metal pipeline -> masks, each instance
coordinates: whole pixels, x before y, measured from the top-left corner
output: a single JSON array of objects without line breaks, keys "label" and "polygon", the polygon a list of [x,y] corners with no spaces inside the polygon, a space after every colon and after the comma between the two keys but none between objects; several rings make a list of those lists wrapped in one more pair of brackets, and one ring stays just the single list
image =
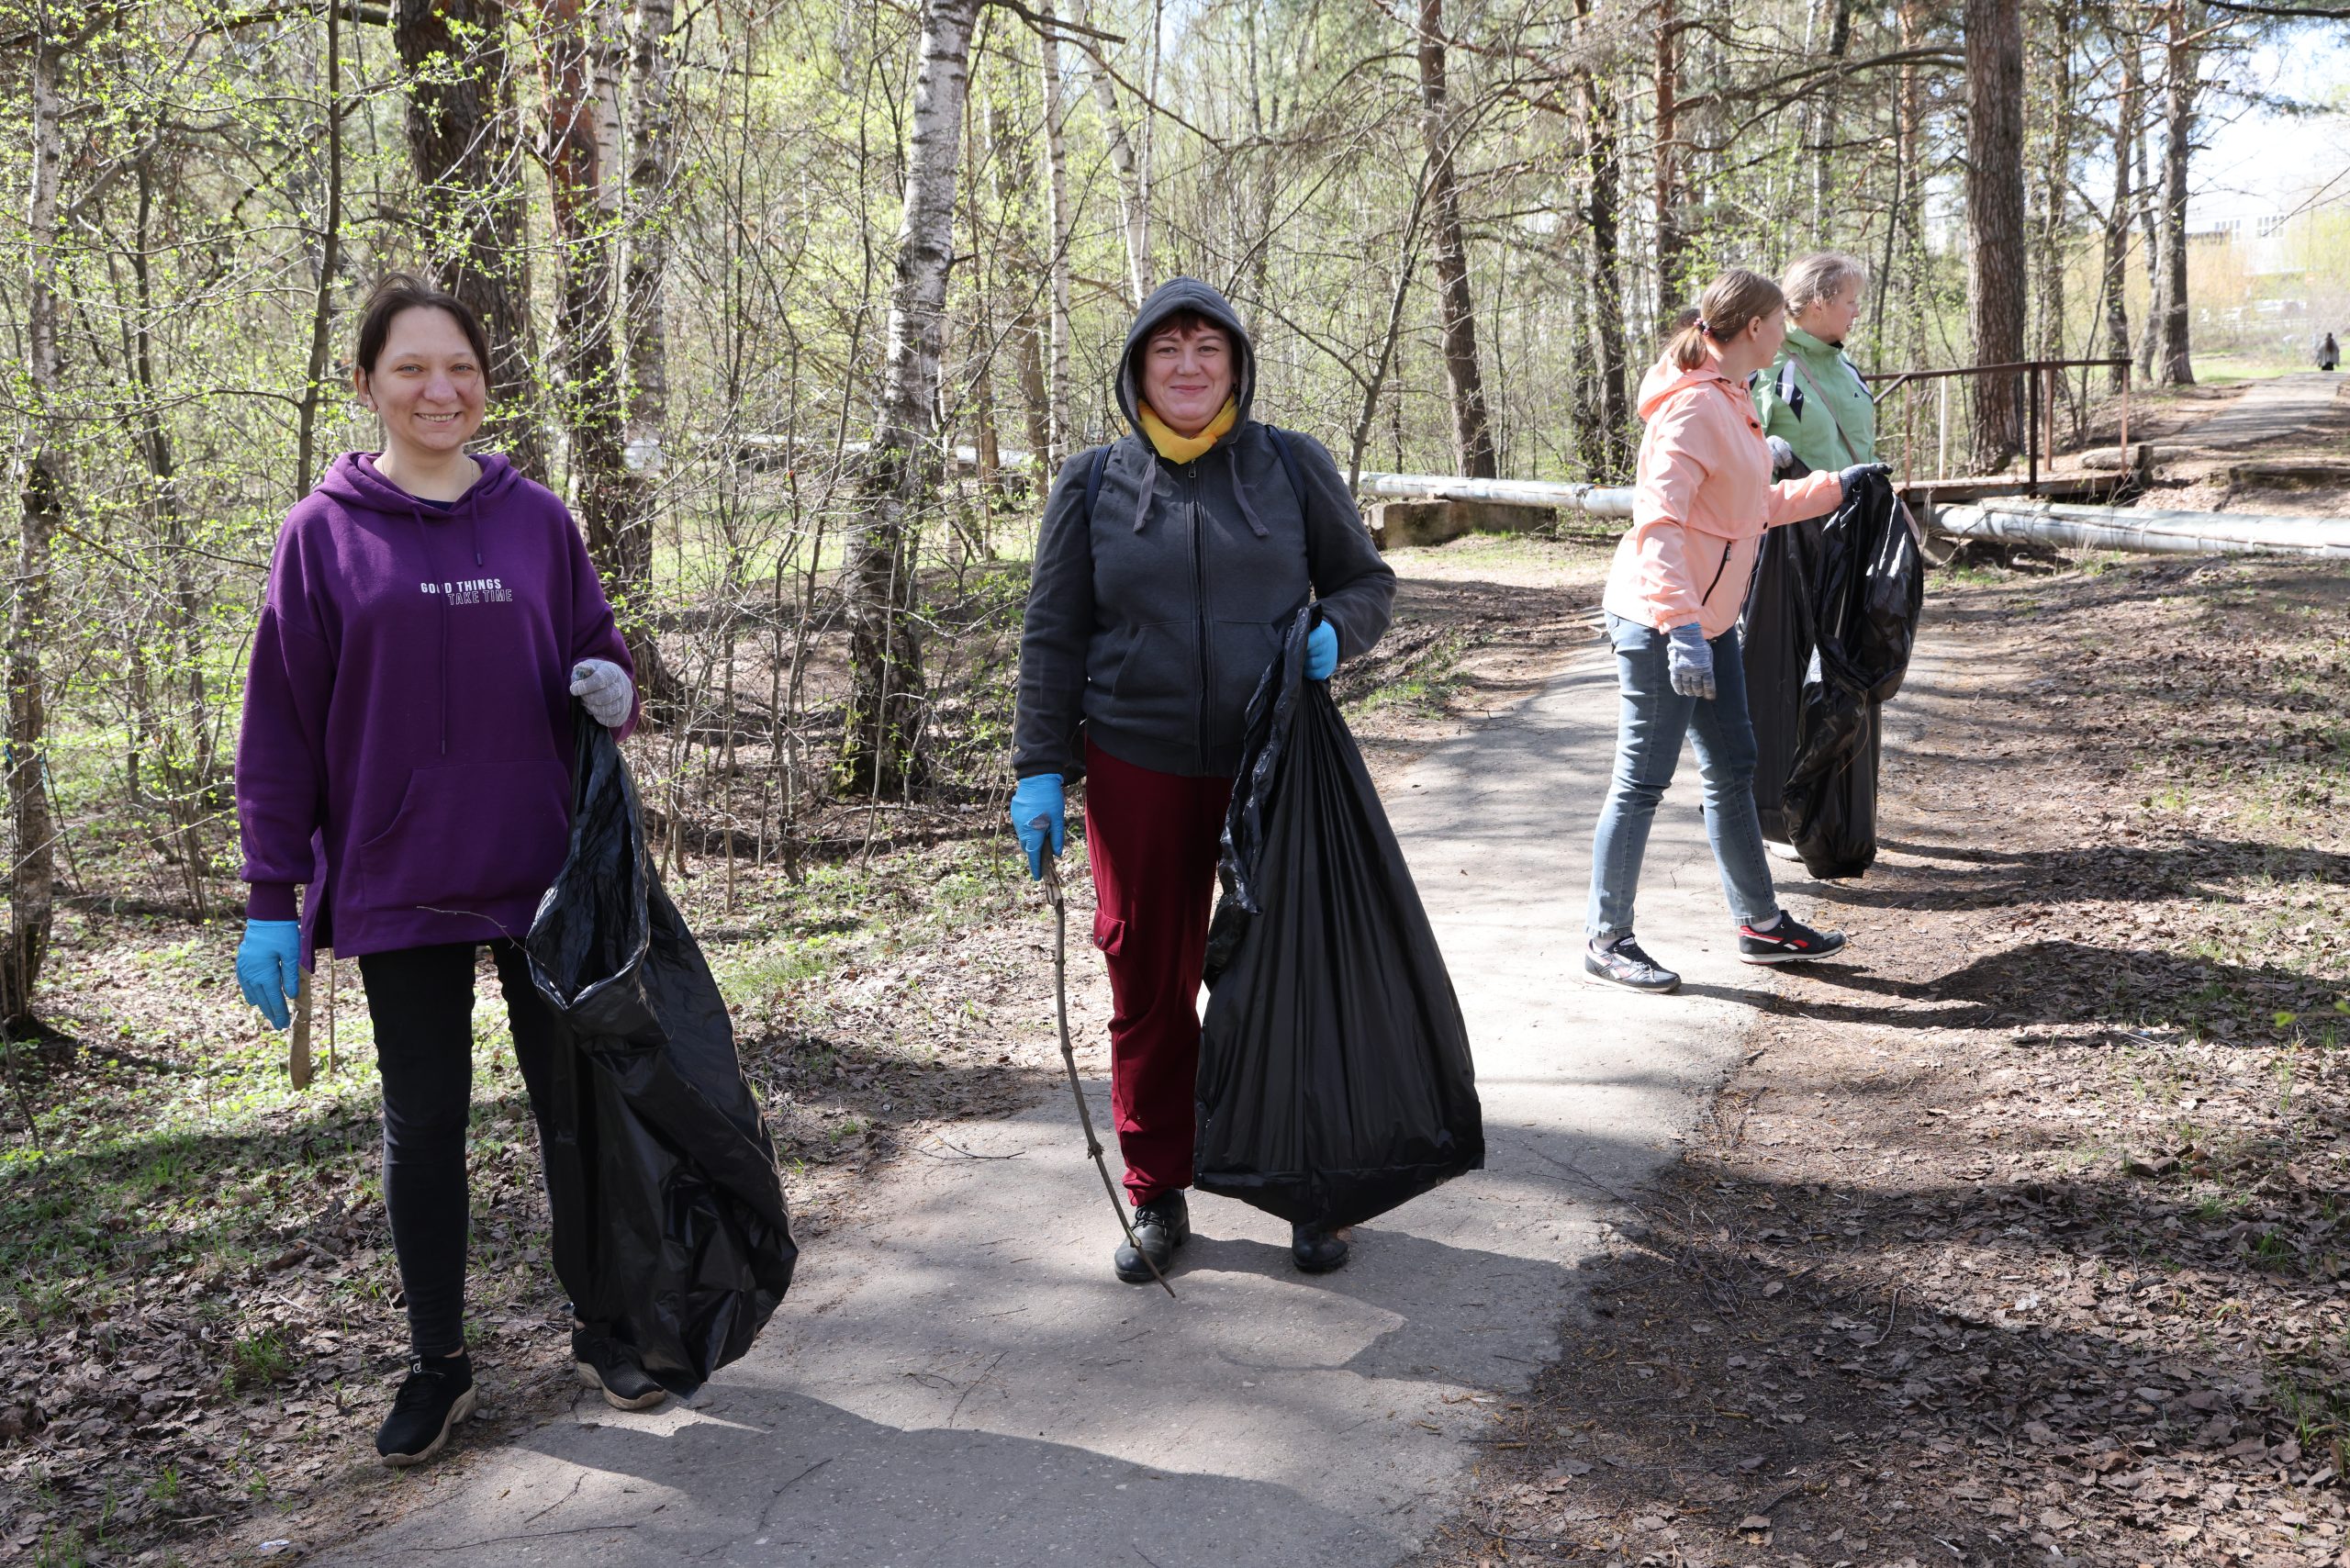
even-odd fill
[{"label": "metal pipeline", "polygon": [[1358,476],[1357,492],[1380,498],[1459,501],[1535,508],[1560,508],[1599,517],[1629,518],[1632,514],[1632,489],[1585,484],[1465,478],[1439,476],[1364,472]]},{"label": "metal pipeline", "polygon": [[2001,498],[1933,509],[1927,523],[1930,531],[1964,539],[1983,539],[2067,548],[2192,554],[2281,554],[2350,560],[2350,520],[2118,508]]}]

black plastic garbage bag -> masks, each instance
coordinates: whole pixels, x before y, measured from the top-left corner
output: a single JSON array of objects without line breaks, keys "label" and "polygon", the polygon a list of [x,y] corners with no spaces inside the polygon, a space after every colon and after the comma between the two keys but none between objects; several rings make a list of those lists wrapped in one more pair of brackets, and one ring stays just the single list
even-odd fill
[{"label": "black plastic garbage bag", "polygon": [[1818,552],[1819,521],[1810,520],[1767,531],[1760,548],[1755,575],[1740,618],[1742,664],[1757,755],[1752,788],[1764,835],[1782,843],[1792,842],[1792,832],[1782,818],[1785,786],[1793,767],[1803,691],[1812,652],[1808,587]]},{"label": "black plastic garbage bag", "polygon": [[1292,1222],[1337,1227],[1366,1220],[1484,1162],[1482,1116],[1465,1024],[1430,925],[1359,751],[1325,685],[1304,678],[1304,643],[1320,612],[1309,606],[1289,628],[1282,651],[1251,699],[1244,753],[1224,832],[1221,895],[1207,946],[1210,994],[1198,1070],[1194,1181],[1202,1190],[1240,1199]]},{"label": "black plastic garbage bag", "polygon": [[1880,705],[1897,692],[1906,674],[1922,600],[1924,566],[1913,524],[1885,475],[1865,475],[1821,529],[1817,569],[1809,577],[1813,665],[1803,689],[1794,759],[1785,786],[1784,812],[1793,844],[1814,877],[1859,877],[1874,861],[1877,769],[1881,745]]},{"label": "black plastic garbage bag", "polygon": [[740,1069],[726,1006],[699,948],[659,883],[644,845],[638,799],[616,743],[604,726],[581,718],[570,848],[564,867],[538,909],[525,944],[535,982],[568,1036],[552,1072],[554,1135],[546,1158],[556,1270],[579,1317],[634,1348],[648,1373],[682,1397],[746,1350],[789,1287],[797,1255],[769,1137]]}]

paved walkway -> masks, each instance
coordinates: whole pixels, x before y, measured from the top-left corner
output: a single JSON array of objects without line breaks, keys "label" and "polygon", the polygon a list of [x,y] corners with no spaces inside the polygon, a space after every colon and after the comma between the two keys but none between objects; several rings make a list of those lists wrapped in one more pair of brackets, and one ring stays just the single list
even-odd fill
[{"label": "paved walkway", "polygon": [[[1641,909],[1643,940],[1692,980],[1684,997],[1642,999],[1579,984],[1578,952],[1594,814],[1610,758],[1615,705],[1612,666],[1595,655],[1529,701],[1435,751],[1401,782],[1389,804],[1449,958],[1477,1047],[1490,1167],[1359,1229],[1351,1266],[1315,1280],[1291,1269],[1284,1226],[1238,1204],[1202,1198],[1175,1282],[1181,1301],[1110,1278],[1111,1218],[1066,1103],[965,1128],[877,1181],[866,1225],[843,1226],[808,1249],[796,1287],[760,1345],[686,1408],[621,1417],[597,1403],[464,1469],[415,1478],[439,1494],[402,1522],[325,1559],[335,1563],[781,1564],[829,1568],[1132,1563],[1148,1568],[1366,1568],[1396,1561],[1449,1513],[1477,1450],[1482,1395],[1524,1386],[1575,1304],[1606,1198],[1661,1165],[1729,1064],[1752,971],[1738,966],[1695,804],[1694,762],[1658,820]],[[1096,1118],[1107,1126],[1106,1087],[1094,1084]]]},{"label": "paved walkway", "polygon": [[2188,428],[2173,440],[2197,447],[2230,448],[2238,447],[2311,430],[2337,409],[2337,395],[2346,380],[2343,375],[2311,371],[2288,375],[2249,383],[2238,398]]}]

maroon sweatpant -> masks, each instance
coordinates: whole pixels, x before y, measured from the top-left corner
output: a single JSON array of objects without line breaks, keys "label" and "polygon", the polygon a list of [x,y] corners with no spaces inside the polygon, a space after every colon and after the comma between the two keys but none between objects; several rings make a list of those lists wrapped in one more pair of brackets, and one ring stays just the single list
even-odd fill
[{"label": "maroon sweatpant", "polygon": [[1129,1198],[1137,1205],[1192,1182],[1195,1084],[1201,1026],[1197,1007],[1224,815],[1232,785],[1224,778],[1185,778],[1141,768],[1110,756],[1087,741],[1086,832],[1098,906],[1092,935],[1106,958],[1113,992],[1113,1106]]}]

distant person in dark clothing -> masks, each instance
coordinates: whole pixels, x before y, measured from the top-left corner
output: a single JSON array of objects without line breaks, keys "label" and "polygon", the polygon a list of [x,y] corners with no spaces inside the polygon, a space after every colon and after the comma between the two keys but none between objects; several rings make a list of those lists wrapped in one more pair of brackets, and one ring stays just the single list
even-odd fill
[{"label": "distant person in dark clothing", "polygon": [[2318,358],[2319,367],[2322,372],[2333,372],[2339,361],[2339,351],[2334,336],[2328,331],[2320,346]]}]

